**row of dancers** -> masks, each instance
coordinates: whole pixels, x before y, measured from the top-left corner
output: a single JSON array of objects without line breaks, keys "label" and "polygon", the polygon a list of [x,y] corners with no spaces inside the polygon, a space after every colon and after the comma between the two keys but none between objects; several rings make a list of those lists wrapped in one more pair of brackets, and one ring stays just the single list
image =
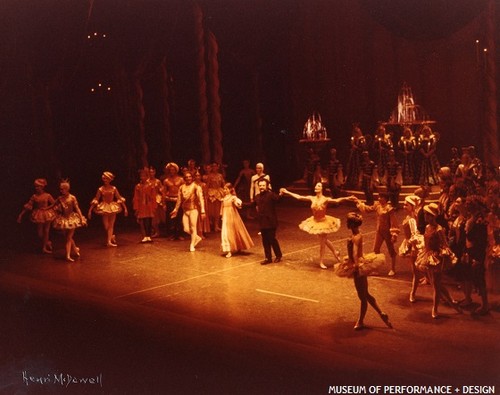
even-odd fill
[{"label": "row of dancers", "polygon": [[[450,247],[444,228],[438,224],[439,206],[435,203],[422,205],[422,199],[416,195],[406,197],[404,206],[407,215],[403,223],[404,240],[399,248],[400,255],[408,258],[411,263],[413,278],[409,301],[415,303],[419,277],[428,276],[434,290],[432,312],[432,317],[437,319],[439,303],[444,300],[458,311],[462,311],[459,303],[452,298],[442,281],[443,273],[457,262],[458,258]],[[325,214],[328,204],[339,204],[345,202],[354,202],[360,211],[376,211],[380,219],[384,214],[377,211],[377,206],[382,207],[391,212],[390,204],[382,193],[378,205],[368,206],[353,196],[336,199],[324,196],[322,183],[317,183],[314,196],[304,196],[293,193],[283,188],[276,194],[270,190],[268,179],[258,181],[259,194],[256,198],[256,207],[266,259],[263,264],[271,263],[270,250],[274,251],[276,258],[273,262],[279,262],[283,256],[276,238],[277,221],[270,217],[276,216],[274,203],[285,195],[311,203],[312,216],[301,222],[298,227],[305,232],[320,236],[320,266],[326,268],[323,262],[326,246],[332,251],[336,259],[340,261],[340,256],[326,236],[339,230],[340,219]],[[38,178],[35,182],[36,191],[19,216],[19,222],[26,211],[32,210],[31,219],[39,225],[39,230],[44,231],[47,223],[66,233],[66,260],[73,261],[72,255],[79,256],[80,252],[73,239],[75,229],[86,225],[86,220],[79,207],[76,197],[70,193],[69,181],[60,182],[61,195],[55,200],[45,191],[46,181]],[[352,212],[347,215],[347,227],[353,232],[347,246],[348,255],[336,267],[337,274],[352,276],[361,303],[360,314],[354,329],[363,329],[367,305],[371,305],[378,313],[387,326],[392,327],[386,314],[381,310],[373,296],[369,293],[367,275],[378,270],[385,261],[385,256],[379,252],[364,255],[360,228],[363,219],[360,213]],[[485,224],[481,216],[481,203],[478,197],[471,196],[466,199],[466,206],[469,216],[465,224],[465,247],[461,254],[467,257],[468,270],[473,274],[469,286],[465,286],[466,301],[471,298],[472,285],[476,286],[482,298],[480,313],[486,313],[488,309],[486,287],[484,279]],[[229,258],[233,251],[251,248],[253,243],[238,213],[242,201],[237,197],[231,184],[226,184],[224,188],[225,196],[222,213],[221,247]],[[185,229],[192,237],[189,251],[194,251],[201,238],[196,233],[198,215],[205,216],[201,187],[193,183],[191,172],[184,172],[184,184],[180,187],[178,203],[170,215],[175,218],[182,206]],[[102,174],[103,184],[92,203],[90,211],[105,216],[114,215],[127,210],[124,199],[110,183],[114,177],[110,172]],[[375,246],[385,241],[388,247],[395,242],[396,228],[383,229],[378,226]],[[426,223],[424,233],[419,233],[417,220],[421,209]],[[44,252],[51,252],[51,242],[44,236]],[[142,180],[147,184],[145,171]],[[271,239],[265,240],[271,230]]]}]

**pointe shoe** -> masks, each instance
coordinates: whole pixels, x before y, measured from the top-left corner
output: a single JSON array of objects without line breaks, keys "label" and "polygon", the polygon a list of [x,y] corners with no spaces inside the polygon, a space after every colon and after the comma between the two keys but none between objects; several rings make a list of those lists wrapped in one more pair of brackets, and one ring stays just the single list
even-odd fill
[{"label": "pointe shoe", "polygon": [[381,313],[380,316],[381,318],[384,322],[388,328],[392,329],[393,327],[389,320],[389,318],[387,314],[385,313]]},{"label": "pointe shoe", "polygon": [[357,331],[361,330],[365,328],[364,324],[361,322],[357,322],[354,327],[353,329],[356,331]]},{"label": "pointe shoe", "polygon": [[43,249],[42,247],[42,252],[46,254],[52,254],[52,250],[50,250],[46,247],[44,247]]},{"label": "pointe shoe", "polygon": [[325,269],[329,268],[326,266],[326,264],[325,266],[323,262],[320,263],[320,268]]},{"label": "pointe shoe", "polygon": [[111,241],[107,243],[107,247],[117,247],[117,243],[116,245],[115,243]]},{"label": "pointe shoe", "polygon": [[224,256],[227,258],[231,258],[232,256],[231,252],[229,252]]},{"label": "pointe shoe", "polygon": [[435,319],[439,318],[439,314],[438,314],[437,310],[434,310],[433,308],[431,315],[433,319]]},{"label": "pointe shoe", "polygon": [[194,242],[193,246],[196,247],[202,239],[199,235],[197,235]]},{"label": "pointe shoe", "polygon": [[74,252],[75,250],[75,255],[78,257],[80,257],[80,249],[79,247],[75,247]]},{"label": "pointe shoe", "polygon": [[415,303],[416,301],[416,299],[415,294],[411,293],[410,294],[409,299],[410,303]]},{"label": "pointe shoe", "polygon": [[143,237],[143,240],[142,238],[141,243],[147,243],[148,241],[148,237]]},{"label": "pointe shoe", "polygon": [[190,252],[194,252],[195,251],[195,247],[192,245],[190,245],[190,249],[189,250]]},{"label": "pointe shoe", "polygon": [[392,277],[396,275],[394,274],[396,274],[394,270],[390,270],[388,274],[388,276]]},{"label": "pointe shoe", "polygon": [[74,262],[74,259],[69,256],[67,256],[66,259],[66,261],[70,262]]}]

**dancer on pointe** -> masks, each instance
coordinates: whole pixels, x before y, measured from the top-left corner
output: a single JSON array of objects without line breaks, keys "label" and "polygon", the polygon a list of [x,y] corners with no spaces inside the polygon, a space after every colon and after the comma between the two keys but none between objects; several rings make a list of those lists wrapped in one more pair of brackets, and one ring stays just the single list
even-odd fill
[{"label": "dancer on pointe", "polygon": [[198,219],[199,213],[204,220],[205,214],[205,207],[203,193],[201,187],[194,182],[192,173],[187,170],[184,174],[184,183],[179,188],[178,197],[175,208],[170,214],[171,218],[175,218],[178,214],[179,208],[182,207],[183,213],[182,221],[185,232],[191,235],[190,251],[194,252],[197,245],[202,239],[197,232]]},{"label": "dancer on pointe", "polygon": [[65,180],[60,183],[60,194],[54,205],[54,209],[57,214],[52,224],[55,230],[63,230],[65,237],[66,260],[70,262],[75,262],[71,255],[72,254],[80,258],[80,249],[77,247],[73,238],[76,229],[87,225],[86,220],[81,211],[76,197],[70,193],[70,184],[68,180]]},{"label": "dancer on pointe", "polygon": [[37,232],[38,236],[42,242],[42,253],[52,253],[52,244],[49,239],[50,225],[56,215],[54,211],[51,207],[55,201],[51,194],[48,193],[44,190],[47,185],[47,181],[43,178],[39,178],[34,181],[35,192],[31,197],[29,201],[24,205],[23,209],[17,218],[17,222],[21,224],[22,218],[27,211],[31,211],[31,221],[37,225]]},{"label": "dancer on pointe", "polygon": [[307,201],[311,202],[311,208],[313,215],[300,223],[298,228],[310,234],[318,235],[320,242],[320,266],[323,270],[328,268],[324,263],[325,247],[329,248],[337,260],[340,261],[338,253],[334,248],[332,242],[327,239],[328,235],[339,231],[341,220],[332,216],[326,215],[326,211],[328,204],[338,204],[349,201],[354,202],[358,200],[353,196],[334,199],[323,195],[323,183],[317,182],[314,189],[315,196],[304,196],[293,193],[284,188],[280,189],[280,195],[287,195],[301,201]]},{"label": "dancer on pointe", "polygon": [[102,175],[103,186],[99,187],[95,196],[91,203],[87,216],[90,221],[93,212],[101,216],[103,224],[107,237],[106,246],[111,247],[117,247],[114,231],[114,226],[117,214],[123,211],[125,216],[128,216],[128,212],[125,200],[120,194],[117,188],[111,184],[115,177],[111,172],[105,171]]}]

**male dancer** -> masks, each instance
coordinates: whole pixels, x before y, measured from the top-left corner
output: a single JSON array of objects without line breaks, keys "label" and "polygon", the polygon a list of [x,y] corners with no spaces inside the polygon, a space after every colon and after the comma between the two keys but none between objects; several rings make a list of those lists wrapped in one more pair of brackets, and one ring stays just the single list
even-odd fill
[{"label": "male dancer", "polygon": [[276,202],[279,200],[279,195],[269,190],[269,181],[265,178],[260,180],[257,184],[259,192],[255,197],[257,216],[259,223],[265,255],[265,260],[260,264],[265,265],[272,262],[272,255],[271,248],[274,252],[275,256],[274,262],[280,262],[282,258],[282,254],[278,240],[276,238],[276,231],[278,223],[275,207]]},{"label": "male dancer", "polygon": [[[176,207],[177,199],[178,201],[179,188],[184,182],[183,178],[179,174],[179,168],[177,164],[173,162],[169,162],[165,167],[166,172],[166,176],[163,182],[166,211],[170,212]],[[185,240],[182,236],[182,216],[178,216],[177,218],[167,220],[167,231],[170,233],[169,240]]]},{"label": "male dancer", "polygon": [[184,213],[182,219],[184,230],[187,233],[191,235],[190,251],[194,253],[196,245],[203,239],[197,234],[197,228],[198,216],[200,213],[203,220],[205,216],[205,207],[202,189],[200,186],[193,182],[193,176],[191,172],[187,171],[184,174],[184,184],[179,187],[178,198],[174,209],[171,213],[171,218],[175,218],[181,205]]}]

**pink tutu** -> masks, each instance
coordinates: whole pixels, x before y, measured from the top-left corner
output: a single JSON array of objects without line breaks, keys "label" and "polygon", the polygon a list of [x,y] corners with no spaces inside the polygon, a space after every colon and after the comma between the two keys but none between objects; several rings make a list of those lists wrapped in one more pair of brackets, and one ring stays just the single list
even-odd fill
[{"label": "pink tutu", "polygon": [[34,209],[31,214],[31,221],[35,223],[44,223],[51,222],[56,218],[56,214],[54,210],[50,208],[42,208],[40,209]]},{"label": "pink tutu", "polygon": [[85,217],[80,217],[76,212],[72,212],[67,216],[56,216],[52,224],[53,228],[58,230],[73,229],[82,227],[86,225],[86,221]]},{"label": "pink tutu", "polygon": [[95,207],[94,212],[99,215],[112,214],[116,214],[121,212],[122,210],[122,205],[115,201],[113,201],[108,203],[104,202],[101,202]]},{"label": "pink tutu", "polygon": [[332,216],[326,215],[325,217],[319,220],[312,216],[308,218],[303,221],[298,225],[300,229],[310,234],[314,234],[314,235],[335,233],[340,229],[341,223],[340,219]]}]

